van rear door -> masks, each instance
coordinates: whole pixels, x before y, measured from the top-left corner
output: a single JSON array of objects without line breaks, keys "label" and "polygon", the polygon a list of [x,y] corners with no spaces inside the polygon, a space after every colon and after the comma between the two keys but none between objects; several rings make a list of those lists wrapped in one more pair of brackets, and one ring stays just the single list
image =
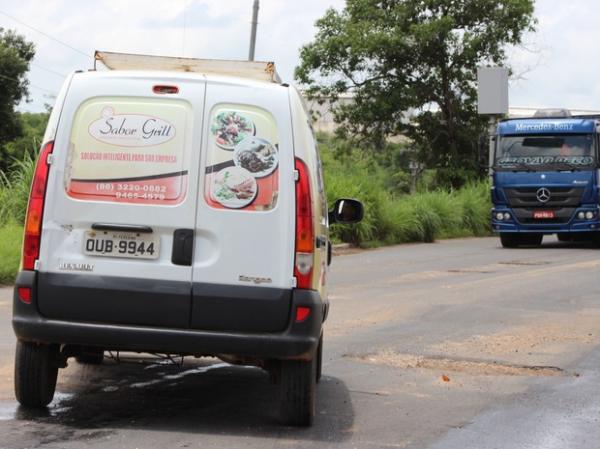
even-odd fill
[{"label": "van rear door", "polygon": [[193,265],[192,328],[229,331],[276,332],[284,329],[289,319],[293,275],[295,214],[294,177],[294,157],[288,89],[280,85],[255,82],[240,84],[217,79],[207,83],[200,189],[196,225],[196,240]]},{"label": "van rear door", "polygon": [[69,88],[57,128],[45,205],[38,275],[38,304],[41,313],[50,318],[111,323],[179,327],[189,327],[192,270],[191,263],[192,236],[195,220],[205,85],[204,77],[196,75],[177,77],[167,73],[102,72],[76,74]]}]

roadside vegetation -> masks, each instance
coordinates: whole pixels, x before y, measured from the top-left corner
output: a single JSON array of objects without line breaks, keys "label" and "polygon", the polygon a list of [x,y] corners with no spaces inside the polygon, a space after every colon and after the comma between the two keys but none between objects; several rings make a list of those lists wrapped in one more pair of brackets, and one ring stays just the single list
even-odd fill
[{"label": "roadside vegetation", "polygon": [[339,197],[352,197],[361,200],[365,206],[365,217],[361,223],[349,226],[337,225],[332,226],[331,234],[334,241],[351,243],[363,247],[370,247],[411,242],[432,242],[436,239],[486,235],[490,233],[489,220],[491,205],[488,181],[473,179],[457,190],[437,185],[435,170],[424,171],[415,184],[415,192],[411,193],[411,175],[408,169],[409,150],[402,144],[387,144],[382,151],[370,151],[360,147],[353,148],[349,141],[325,135],[318,135],[324,169],[325,184],[329,204]]},{"label": "roadside vegetation", "polygon": [[[346,242],[363,247],[371,247],[410,242],[432,242],[436,239],[485,235],[489,233],[489,187],[487,182],[474,180],[457,190],[437,185],[434,170],[423,171],[414,186],[415,192],[411,193],[411,176],[408,166],[410,155],[406,144],[389,143],[381,150],[375,150],[341,138],[320,134],[318,140],[323,162],[326,188],[329,204],[339,197],[355,197],[365,204],[365,216],[361,224],[349,226],[332,225],[332,237],[335,242]],[[38,144],[40,136],[36,134],[30,141],[31,150],[20,152],[24,156],[19,160],[13,159],[9,169],[0,173],[0,283],[11,283],[18,269],[22,237],[22,225],[25,217],[28,195],[34,167],[35,151],[32,146]]]}]

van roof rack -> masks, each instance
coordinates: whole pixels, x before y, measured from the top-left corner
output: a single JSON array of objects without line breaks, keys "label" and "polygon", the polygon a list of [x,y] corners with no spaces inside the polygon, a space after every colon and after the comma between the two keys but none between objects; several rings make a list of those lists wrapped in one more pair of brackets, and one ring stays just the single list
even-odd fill
[{"label": "van roof rack", "polygon": [[99,60],[105,67],[111,70],[160,70],[186,72],[192,72],[249,78],[255,80],[271,82],[281,84],[281,79],[276,71],[274,62],[243,61],[237,60],[223,60],[188,58],[108,52],[96,50],[94,57],[94,70],[96,70],[96,64]]}]

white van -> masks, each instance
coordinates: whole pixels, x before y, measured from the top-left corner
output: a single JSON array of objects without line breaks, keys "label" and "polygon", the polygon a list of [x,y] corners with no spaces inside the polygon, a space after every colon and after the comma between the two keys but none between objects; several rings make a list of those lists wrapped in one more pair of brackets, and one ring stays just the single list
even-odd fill
[{"label": "white van", "polygon": [[72,356],[82,363],[101,363],[105,350],[146,352],[219,357],[230,363],[255,365],[270,371],[281,386],[282,420],[291,425],[310,425],[314,414],[315,386],[321,371],[322,325],[327,316],[326,279],[332,250],[328,237],[329,222],[354,223],[362,219],[362,206],[357,200],[341,199],[328,214],[319,157],[307,112],[298,91],[278,81],[272,64],[197,60],[96,52],[96,58],[109,69],[75,73],[66,80],[51,115],[34,177],[26,221],[22,265],[14,291],[13,326],[18,339],[15,368],[15,390],[18,401],[28,407],[45,407],[53,398],[58,370]]}]

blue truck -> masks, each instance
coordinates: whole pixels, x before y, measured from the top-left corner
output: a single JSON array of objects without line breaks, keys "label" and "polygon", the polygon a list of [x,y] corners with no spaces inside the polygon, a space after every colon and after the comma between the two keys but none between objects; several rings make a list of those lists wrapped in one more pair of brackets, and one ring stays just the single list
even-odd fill
[{"label": "blue truck", "polygon": [[541,244],[544,235],[557,234],[560,241],[588,239],[598,244],[600,239],[599,194],[600,196],[598,153],[600,122],[599,117],[570,117],[567,113],[563,117],[515,119],[504,120],[498,124],[492,152],[492,229],[499,234],[503,247],[533,246]]}]

